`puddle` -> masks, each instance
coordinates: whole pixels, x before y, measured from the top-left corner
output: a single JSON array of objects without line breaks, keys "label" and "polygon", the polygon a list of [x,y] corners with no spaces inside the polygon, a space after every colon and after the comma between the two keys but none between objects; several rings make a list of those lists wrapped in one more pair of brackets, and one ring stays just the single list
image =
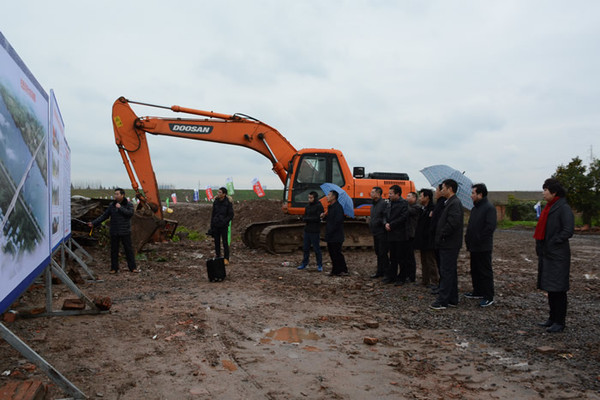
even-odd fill
[{"label": "puddle", "polygon": [[319,336],[315,333],[302,328],[292,327],[284,327],[279,329],[270,331],[265,335],[275,340],[282,341],[290,343],[302,343],[303,340],[318,340]]}]

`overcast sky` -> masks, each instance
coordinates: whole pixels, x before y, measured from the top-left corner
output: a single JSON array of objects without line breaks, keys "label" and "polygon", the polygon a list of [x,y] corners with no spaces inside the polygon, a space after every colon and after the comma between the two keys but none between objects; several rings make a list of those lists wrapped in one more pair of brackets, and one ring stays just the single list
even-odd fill
[{"label": "overcast sky", "polygon": [[[66,134],[72,153],[72,182],[96,182],[106,186],[131,186],[116,147],[111,122],[111,105],[118,97],[167,106],[176,105],[228,114],[246,113],[278,129],[296,148],[340,148],[352,166],[365,166],[367,171],[407,172],[418,188],[430,185],[418,170],[433,164],[447,164],[462,171],[474,181],[485,182],[490,190],[540,190],[544,179],[577,155],[587,164],[600,153],[600,11],[599,1],[435,1],[415,0],[325,1],[321,0],[213,1],[21,1],[2,2],[0,29],[47,92],[54,88],[66,126]],[[158,183],[187,189],[222,184],[231,176],[237,188],[250,188],[254,176],[270,189],[283,188],[268,160],[254,151],[230,145],[147,135]],[[139,115],[164,115],[154,110],[135,108]]]}]

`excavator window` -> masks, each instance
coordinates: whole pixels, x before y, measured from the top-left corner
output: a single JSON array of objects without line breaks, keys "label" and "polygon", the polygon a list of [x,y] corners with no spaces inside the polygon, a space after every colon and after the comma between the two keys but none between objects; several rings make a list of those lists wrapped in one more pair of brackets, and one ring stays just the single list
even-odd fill
[{"label": "excavator window", "polygon": [[295,175],[292,190],[292,206],[297,207],[305,205],[308,201],[308,193],[315,190],[321,198],[324,194],[320,188],[320,185],[326,182],[331,182],[343,188],[345,182],[338,159],[332,154],[304,154],[298,165],[297,172]]},{"label": "excavator window", "polygon": [[345,183],[343,175],[337,158],[332,158],[332,183],[333,183],[341,187],[343,187]]}]

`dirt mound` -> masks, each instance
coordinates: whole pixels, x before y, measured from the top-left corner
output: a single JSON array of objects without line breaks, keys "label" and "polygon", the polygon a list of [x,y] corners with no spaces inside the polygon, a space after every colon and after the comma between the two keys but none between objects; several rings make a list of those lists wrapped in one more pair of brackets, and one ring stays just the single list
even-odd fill
[{"label": "dirt mound", "polygon": [[[284,218],[285,216],[282,210],[282,202],[278,200],[253,200],[251,201],[233,202],[234,214],[234,219],[232,225],[232,237],[236,238],[240,238],[246,226],[253,222],[279,220]],[[210,225],[210,219],[212,208],[212,203],[179,203],[172,206],[173,214],[166,214],[166,218],[175,220],[179,222],[179,226],[184,226],[189,229],[203,234],[207,232]]]}]

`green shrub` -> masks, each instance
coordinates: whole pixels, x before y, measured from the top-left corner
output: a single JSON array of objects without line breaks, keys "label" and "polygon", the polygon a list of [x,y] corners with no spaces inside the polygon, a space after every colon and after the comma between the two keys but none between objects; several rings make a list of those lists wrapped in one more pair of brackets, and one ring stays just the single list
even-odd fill
[{"label": "green shrub", "polygon": [[537,215],[534,207],[538,201],[525,201],[516,199],[514,195],[508,195],[508,202],[506,208],[506,214],[511,221],[537,221]]}]

